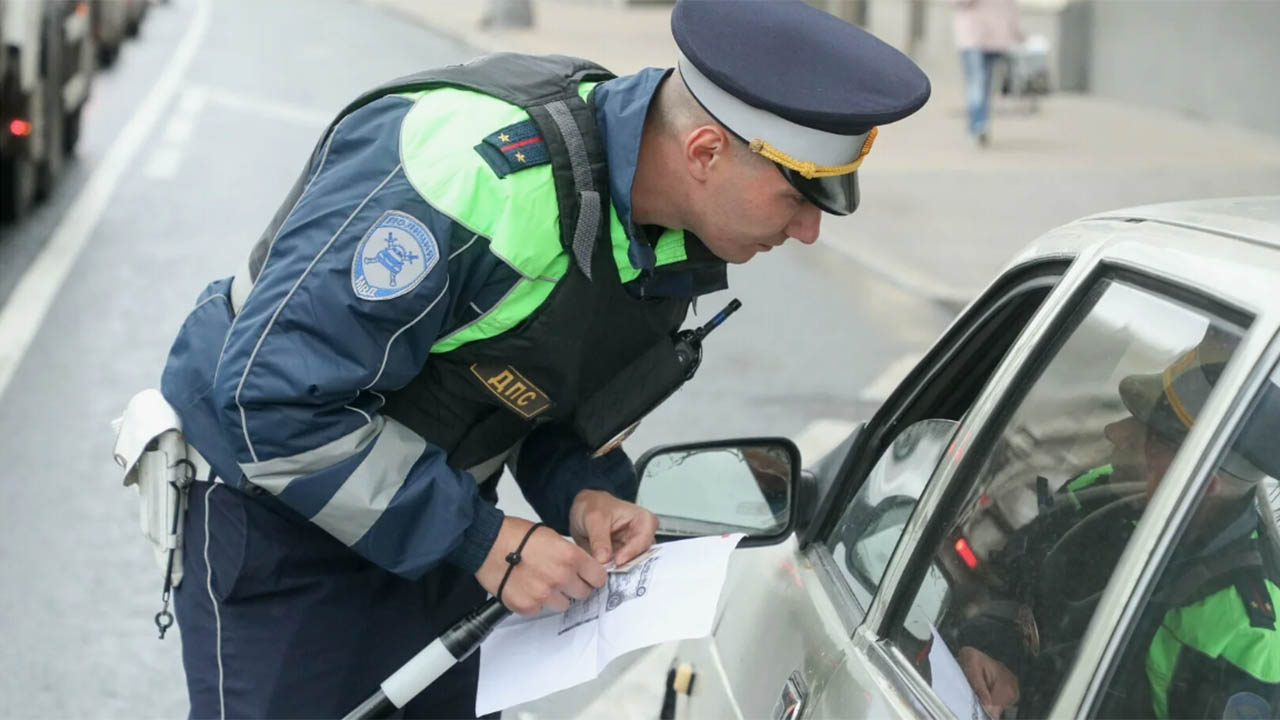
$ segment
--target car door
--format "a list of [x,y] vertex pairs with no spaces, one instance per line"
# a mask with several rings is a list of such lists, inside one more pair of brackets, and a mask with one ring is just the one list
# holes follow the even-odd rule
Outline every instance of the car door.
[[[1162,557],[1180,525],[1167,520],[1185,517],[1189,490],[1207,479],[1205,454],[1231,402],[1229,394],[1258,358],[1275,329],[1268,324],[1252,329],[1257,311],[1274,304],[1266,277],[1220,249],[1206,254],[1204,240],[1183,231],[1167,231],[1150,243],[1121,243],[1076,266],[971,407],[915,509],[844,663],[846,683],[874,687],[883,706],[932,716],[981,716],[986,708],[1019,717],[1080,713],[1099,692],[1099,666],[1113,661],[1152,571],[1147,559]],[[1131,391],[1140,381],[1159,387],[1210,345],[1225,365],[1221,392],[1212,384],[1204,410],[1170,451],[1173,459],[1161,473],[1152,473],[1155,440],[1148,430],[1136,455],[1117,427],[1136,418]],[[1001,667],[1018,682],[1019,693],[978,702],[970,690],[975,666],[1001,677]],[[1108,522],[1083,525],[1077,520],[1105,510]],[[816,706],[837,714],[837,701],[818,699]]]
[[[698,672],[697,691],[689,700],[691,717],[799,717],[807,706],[828,708],[818,714],[863,715],[872,712],[871,700],[878,696],[872,677],[846,662],[852,649],[851,637],[864,615],[886,560],[918,494],[949,443],[952,432],[989,377],[1068,267],[1067,258],[1026,264],[1006,274],[958,318],[869,423],[859,429],[806,480],[806,491],[798,494],[795,531],[770,544],[746,542],[733,556],[711,637],[680,643],[676,661],[692,663]],[[871,513],[876,519],[874,538],[850,546],[813,542],[814,536],[835,534],[846,511]],[[670,523],[671,508],[655,508],[665,526]],[[651,489],[646,476],[641,479],[640,502]],[[823,528],[824,515],[830,515],[830,528]]]

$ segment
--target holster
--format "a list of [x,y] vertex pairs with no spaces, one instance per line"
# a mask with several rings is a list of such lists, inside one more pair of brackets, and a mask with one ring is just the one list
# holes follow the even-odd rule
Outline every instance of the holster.
[[170,584],[176,587],[182,579],[182,517],[187,507],[187,488],[196,478],[208,476],[208,466],[198,454],[191,451],[183,438],[179,417],[157,389],[147,389],[135,395],[129,402],[122,416],[111,423],[116,435],[113,451],[114,460],[124,470],[123,485],[136,487],[139,497],[139,524],[144,535],[151,545],[156,562],[162,572],[168,570]]

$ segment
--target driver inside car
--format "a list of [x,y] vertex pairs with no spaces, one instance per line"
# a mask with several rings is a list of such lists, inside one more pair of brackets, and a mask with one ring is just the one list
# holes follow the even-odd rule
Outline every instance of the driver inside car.
[[[1001,555],[1005,597],[988,601],[956,630],[957,661],[986,711],[994,719],[1014,705],[1018,717],[1043,717],[1049,710],[1103,590],[1134,528],[1222,371],[1231,349],[1220,338],[1207,338],[1159,374],[1126,376],[1119,384],[1119,395],[1130,416],[1105,426],[1104,435],[1113,447],[1110,464],[1085,472],[1052,494],[1037,477],[1040,516],[1013,534]],[[1260,525],[1259,512],[1271,512],[1254,497],[1264,479],[1280,475],[1280,387],[1269,381],[1243,431],[1210,480],[1203,499],[1137,623],[1101,711],[1108,717],[1273,717],[1280,704],[1280,636],[1275,610],[1280,603],[1280,578],[1273,534]]]

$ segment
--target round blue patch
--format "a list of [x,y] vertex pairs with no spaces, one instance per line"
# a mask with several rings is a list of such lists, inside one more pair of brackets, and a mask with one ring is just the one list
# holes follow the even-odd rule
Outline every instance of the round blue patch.
[[1270,704],[1263,698],[1256,694],[1249,692],[1238,692],[1229,698],[1224,709],[1223,717],[1240,720],[1251,719],[1263,719],[1271,717],[1271,711]]
[[398,211],[388,211],[379,218],[362,239],[356,249],[352,267],[352,286],[356,295],[362,299],[378,301],[391,299],[409,292],[423,280],[439,259],[439,250],[435,238],[423,223],[406,213]]

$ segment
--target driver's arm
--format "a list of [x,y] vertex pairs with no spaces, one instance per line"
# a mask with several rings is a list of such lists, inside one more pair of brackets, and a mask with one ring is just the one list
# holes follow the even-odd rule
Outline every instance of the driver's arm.
[[956,644],[960,649],[956,657],[976,695],[991,718],[998,718],[1005,707],[1017,702],[1020,697],[1021,684],[1019,680],[1030,667],[1030,655],[1013,619],[1003,611],[1008,602],[992,602],[976,615],[966,620],[956,631]]
[[1006,665],[971,646],[963,646],[957,655],[957,661],[987,714],[993,719],[998,718],[1006,707],[1017,702],[1020,696],[1020,685],[1018,679]]
[[996,660],[1009,669],[1016,675],[1020,675],[1029,668],[1030,657],[1024,641],[1006,607],[1014,603],[997,601],[989,603],[959,627],[956,634],[958,647],[969,646]]

